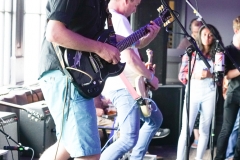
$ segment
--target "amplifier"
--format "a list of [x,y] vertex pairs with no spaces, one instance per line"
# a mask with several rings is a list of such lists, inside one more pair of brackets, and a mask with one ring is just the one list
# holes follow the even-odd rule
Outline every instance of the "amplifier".
[[[55,127],[55,125],[49,110],[45,102],[46,101],[40,101],[32,103],[25,105],[21,106],[27,110],[31,110],[38,113],[42,116],[42,119],[36,121],[35,119],[29,118],[29,116],[27,112],[23,110],[20,111],[19,123],[20,139],[22,143],[25,146],[31,147],[34,151],[35,152],[35,156],[33,157],[40,157],[44,150],[46,149],[56,142]],[[30,150],[28,151],[30,152],[26,152],[25,151],[24,156],[31,156],[32,154]]]
[[184,93],[184,86],[182,85],[162,85],[164,86],[159,86],[159,88],[158,89],[153,91],[153,95],[152,98],[158,106],[161,111],[163,115],[163,122],[161,128],[168,128],[170,129],[170,133],[167,137],[158,139],[153,139],[151,143],[153,145],[160,145],[158,144],[165,145],[177,145],[179,136],[181,130],[182,112]]
[[8,155],[9,151],[7,150],[0,150],[0,160],[8,160]]
[[[11,138],[18,143],[19,142],[18,139],[18,119],[15,113],[11,112],[0,112],[0,129],[2,132],[0,132],[0,149],[3,149],[4,146],[17,146],[17,144],[11,140],[11,139],[7,138],[5,134],[6,134],[11,137]],[[7,158],[8,160],[12,159],[12,155],[13,153],[13,156],[14,160],[18,160],[19,159],[19,155],[18,151],[14,151],[13,150],[11,154],[11,151],[8,151]],[[5,133],[2,133],[3,131]]]

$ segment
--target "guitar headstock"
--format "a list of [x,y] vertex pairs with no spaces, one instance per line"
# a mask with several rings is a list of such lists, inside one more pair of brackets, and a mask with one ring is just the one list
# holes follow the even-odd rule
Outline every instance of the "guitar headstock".
[[161,5],[157,10],[159,13],[159,17],[161,17],[164,28],[165,27],[169,24],[174,21],[174,19],[171,14],[169,10],[163,7],[165,6]]
[[153,51],[151,49],[147,49],[146,51],[148,58],[148,62],[146,67],[150,70],[153,70],[152,66],[153,68],[152,63],[153,58],[152,60],[153,56]]
[[151,49],[147,49],[146,52],[148,57],[152,57],[153,55],[153,51]]

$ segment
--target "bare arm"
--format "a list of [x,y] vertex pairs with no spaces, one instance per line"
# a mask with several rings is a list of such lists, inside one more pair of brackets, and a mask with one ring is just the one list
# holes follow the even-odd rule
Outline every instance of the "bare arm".
[[46,37],[48,41],[52,42],[64,47],[69,48],[76,50],[86,51],[91,52],[93,52],[97,54],[102,58],[107,61],[114,64],[118,63],[120,60],[120,54],[117,48],[114,47],[106,43],[99,42],[82,36],[66,28],[64,24],[59,21],[51,20],[48,23],[46,33]]
[[140,49],[145,47],[146,46],[156,37],[160,30],[160,28],[155,22],[151,21],[150,23],[151,24],[147,26],[147,30],[149,31],[147,35],[143,37],[138,41],[136,42],[135,47]]

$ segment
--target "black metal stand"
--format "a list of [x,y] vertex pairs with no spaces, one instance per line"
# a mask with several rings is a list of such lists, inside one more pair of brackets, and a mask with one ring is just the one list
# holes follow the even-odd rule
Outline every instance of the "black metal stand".
[[186,49],[186,53],[187,53],[189,57],[188,70],[188,80],[187,85],[186,102],[186,115],[187,113],[186,128],[187,132],[186,139],[186,145],[185,156],[185,160],[189,160],[189,155],[190,141],[189,124],[189,110],[190,94],[190,90],[191,72],[191,66],[192,52],[196,51],[196,52],[201,60],[203,61],[208,69],[210,69],[211,66],[210,65],[207,61],[198,47],[194,38],[190,36],[179,20],[175,14],[167,4],[162,0],[161,0],[162,4],[167,8],[170,10],[169,11],[174,18],[175,20],[179,25],[182,30],[187,37],[187,38],[192,45],[190,46]]
[[188,59],[188,78],[186,92],[186,135],[187,133],[186,137],[185,158],[187,160],[189,159],[189,154],[190,140],[190,136],[189,119],[189,114],[190,94],[190,90],[191,74],[191,69],[192,53],[194,52],[193,48],[189,47],[187,48],[185,53],[187,54],[189,58]]
[[[16,147],[8,146],[4,146],[4,148],[2,149],[7,150],[12,150],[10,151],[14,150],[21,151],[25,150],[24,146],[21,145],[21,143],[16,142],[13,138],[2,130],[0,128],[0,132],[4,134],[6,138],[11,140],[16,144],[18,145],[16,146],[19,148],[15,149]],[[5,148],[5,147],[9,147],[10,148]]]
[[6,137],[6,138],[11,140],[18,145],[21,146],[21,144],[17,142],[13,139],[12,140],[11,136],[6,133],[2,130],[0,128],[0,132],[4,134]]
[[215,104],[213,112],[212,122],[211,127],[211,131],[210,135],[211,133],[210,140],[210,144],[211,156],[211,160],[215,159],[214,158],[214,139],[215,133],[214,135],[215,129],[215,113],[217,106],[218,94],[218,90],[217,92],[218,88],[216,84],[215,83],[216,87],[216,92],[215,90],[216,94],[215,99]]
[[221,83],[223,79],[224,75],[223,71],[222,73],[219,73],[215,72],[214,75],[214,84],[216,85],[216,89],[215,104],[213,115],[212,119],[211,128],[210,144],[211,156],[211,160],[214,160],[214,144],[215,128],[215,116],[217,105],[217,103],[219,98],[218,87],[219,83]]

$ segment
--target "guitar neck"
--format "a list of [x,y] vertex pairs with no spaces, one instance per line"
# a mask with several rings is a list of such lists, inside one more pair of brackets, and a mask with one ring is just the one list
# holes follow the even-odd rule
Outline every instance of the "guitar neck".
[[[142,27],[138,30],[133,33],[129,36],[123,40],[117,43],[116,46],[119,50],[120,52],[122,51],[133,44],[135,42],[144,36],[148,33],[147,26],[147,25],[143,27]],[[154,22],[159,26],[161,26],[163,23],[162,19],[160,18],[162,17],[159,17],[155,19]]]

